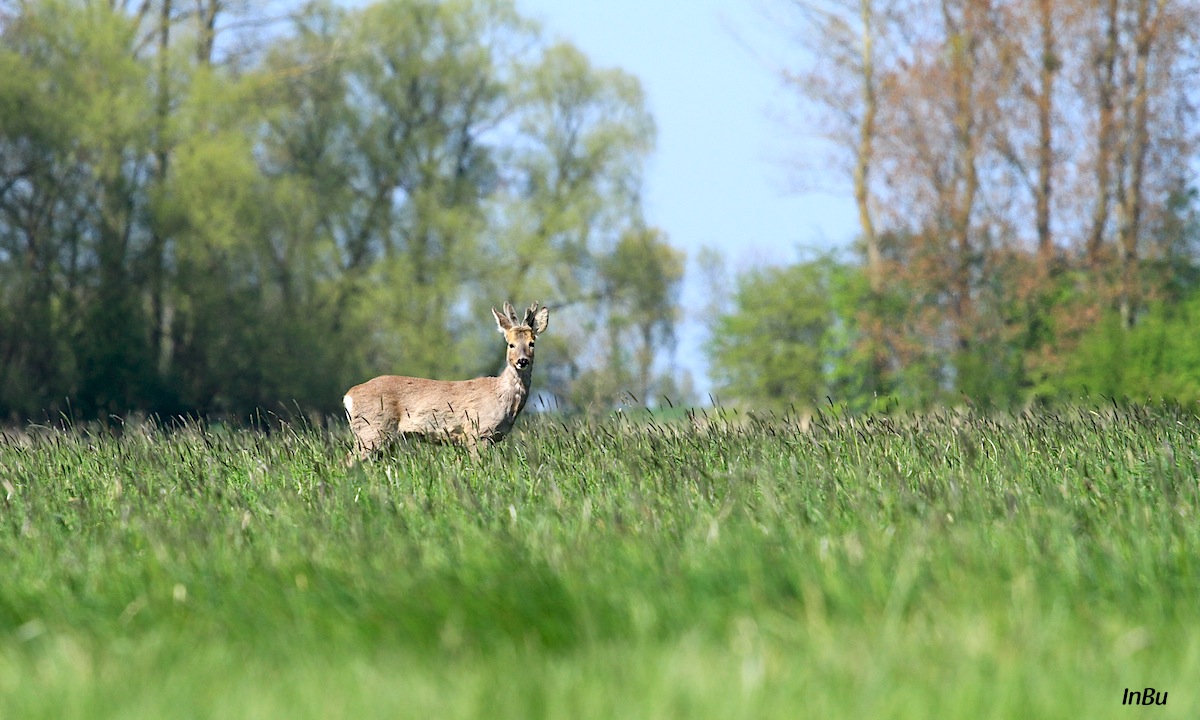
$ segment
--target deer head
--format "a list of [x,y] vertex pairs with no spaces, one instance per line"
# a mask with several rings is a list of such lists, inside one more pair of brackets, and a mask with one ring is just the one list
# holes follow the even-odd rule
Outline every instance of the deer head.
[[491,308],[499,329],[504,334],[508,347],[506,357],[507,364],[519,372],[528,372],[532,367],[536,337],[547,329],[549,310],[544,307],[539,309],[537,302],[533,303],[525,313],[523,320],[518,320],[516,311],[509,302],[504,302],[503,313]]

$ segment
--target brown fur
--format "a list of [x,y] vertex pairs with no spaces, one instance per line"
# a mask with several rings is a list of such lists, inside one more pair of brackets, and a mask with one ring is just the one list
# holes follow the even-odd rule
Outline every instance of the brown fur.
[[510,431],[529,394],[536,336],[548,327],[548,308],[540,309],[535,302],[519,322],[511,304],[505,303],[504,314],[491,310],[508,344],[505,368],[499,376],[459,381],[444,381],[392,375],[380,376],[352,388],[343,397],[359,458],[366,459],[392,437],[405,436],[438,442],[449,442],[466,446],[476,455],[478,443],[498,442]]

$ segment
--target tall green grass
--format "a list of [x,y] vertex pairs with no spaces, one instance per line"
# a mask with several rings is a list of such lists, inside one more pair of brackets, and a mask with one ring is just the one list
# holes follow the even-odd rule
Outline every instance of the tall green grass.
[[945,414],[903,418],[759,418],[712,411],[706,421],[663,424],[647,414],[585,424],[529,415],[516,435],[475,460],[455,448],[413,444],[363,466],[343,466],[350,440],[342,433],[285,425],[271,431],[198,426],[25,430],[0,442],[0,716],[16,718],[113,717],[388,718],[1123,717],[1152,711],[1120,706],[1124,688],[1169,691],[1155,717],[1196,717],[1200,704],[1200,422],[1171,408],[1106,407],[1006,416]]

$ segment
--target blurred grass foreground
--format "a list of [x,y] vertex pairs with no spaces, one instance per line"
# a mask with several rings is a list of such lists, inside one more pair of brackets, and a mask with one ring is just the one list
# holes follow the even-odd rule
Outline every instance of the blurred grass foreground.
[[721,410],[680,422],[636,414],[602,421],[559,421],[545,414],[524,419],[515,435],[474,462],[458,448],[402,446],[378,462],[346,468],[349,434],[294,425],[269,431],[200,425],[25,429],[0,442],[0,706],[5,718],[365,718],[1128,717],[1124,689],[1168,691],[1155,717],[1196,717],[1200,694],[1200,561],[1200,420],[1168,408],[1108,406],[996,416],[951,413],[902,417],[753,417]]

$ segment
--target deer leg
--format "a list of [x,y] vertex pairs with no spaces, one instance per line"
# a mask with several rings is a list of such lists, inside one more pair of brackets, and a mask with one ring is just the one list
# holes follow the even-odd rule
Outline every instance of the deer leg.
[[466,434],[462,439],[461,445],[465,446],[468,451],[470,459],[477,464],[480,459],[479,447],[481,443],[485,442],[476,436],[471,434]]
[[[364,462],[383,444],[384,436],[382,429],[372,424],[360,416],[351,421],[351,428],[355,438],[355,449],[357,453],[357,459]],[[350,462],[352,462],[355,452],[351,452]]]

